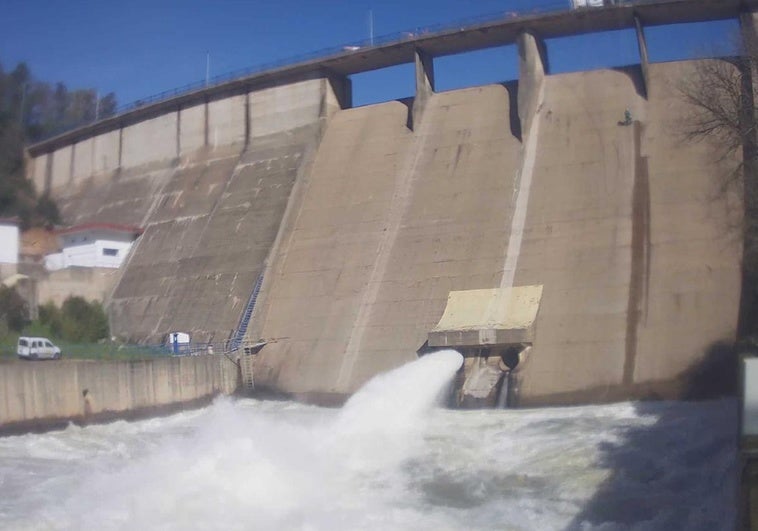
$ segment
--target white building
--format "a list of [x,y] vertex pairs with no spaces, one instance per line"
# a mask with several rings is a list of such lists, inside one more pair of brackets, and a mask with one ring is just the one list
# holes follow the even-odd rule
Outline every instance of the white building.
[[0,218],[0,263],[11,264],[17,264],[19,260],[19,235],[18,220],[14,218]]
[[119,268],[128,253],[134,240],[142,233],[142,229],[132,226],[103,223],[89,223],[55,231],[62,251],[58,253],[47,255],[45,259],[45,265],[48,270],[57,270],[73,266],[86,267]]

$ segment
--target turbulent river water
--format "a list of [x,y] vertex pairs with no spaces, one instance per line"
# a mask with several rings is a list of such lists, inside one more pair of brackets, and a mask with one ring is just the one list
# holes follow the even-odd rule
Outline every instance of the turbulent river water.
[[372,380],[341,409],[327,409],[287,402],[220,399],[205,409],[139,422],[123,422],[0,439],[0,529],[273,530],[418,530],[487,529],[510,530],[716,530],[734,528],[736,485],[736,402],[728,400],[695,403],[649,402],[552,409],[456,411],[434,407],[461,362],[459,354],[449,351],[429,356]]

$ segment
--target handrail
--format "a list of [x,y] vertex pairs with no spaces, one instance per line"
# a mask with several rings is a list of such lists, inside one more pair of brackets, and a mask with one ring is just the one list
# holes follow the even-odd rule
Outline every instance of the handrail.
[[558,2],[552,0],[549,4],[517,10],[502,11],[460,19],[456,21],[389,33],[369,39],[363,39],[321,49],[273,61],[266,62],[217,75],[206,81],[200,80],[139,99],[118,107],[115,114],[120,114],[148,104],[154,103],[196,90],[215,87],[228,82],[244,78],[256,73],[309,61],[319,58],[327,58],[349,54],[358,49],[363,49],[398,43],[416,38],[463,27],[492,22],[514,17],[555,12],[570,11],[570,2],[566,0]]
[[[568,11],[572,11],[570,0],[557,1],[551,0],[541,5],[468,17],[451,22],[441,23],[386,34],[369,39],[363,39],[321,49],[273,61],[266,62],[217,75],[207,80],[199,80],[138,99],[118,107],[113,115],[105,119],[111,119],[148,105],[164,101],[199,90],[209,89],[256,74],[267,71],[308,62],[317,59],[327,59],[350,55],[356,51],[399,43],[452,30],[466,29],[467,27],[530,15],[544,14]],[[84,123],[54,131],[34,143],[40,143],[67,132],[89,124]]]

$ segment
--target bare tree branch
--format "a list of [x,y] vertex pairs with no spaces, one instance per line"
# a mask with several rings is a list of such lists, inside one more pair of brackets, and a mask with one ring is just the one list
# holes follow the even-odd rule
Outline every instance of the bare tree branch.
[[719,178],[718,193],[724,197],[733,192],[739,194],[743,208],[741,232],[743,245],[742,280],[739,333],[742,336],[758,334],[758,125],[755,107],[758,78],[758,46],[753,35],[749,33],[741,41],[739,55],[730,58],[697,61],[693,75],[680,82],[678,89],[683,100],[689,105],[690,113],[681,123],[684,139],[694,142],[706,141],[716,149],[715,161],[727,169]]

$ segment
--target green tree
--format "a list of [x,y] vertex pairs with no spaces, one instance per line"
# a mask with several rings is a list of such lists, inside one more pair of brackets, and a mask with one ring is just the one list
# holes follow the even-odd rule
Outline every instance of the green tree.
[[60,309],[52,301],[39,306],[39,322],[48,327],[53,335],[67,341],[83,343],[100,341],[109,337],[108,319],[100,303],[95,301],[89,302],[79,296],[71,296],[65,299]]
[[116,108],[116,99],[113,92],[98,100],[97,93],[91,89],[70,90],[61,82],[54,86],[35,80],[28,66],[24,63],[20,63],[9,72],[0,65],[0,217],[19,217],[22,229],[60,223],[60,214],[52,198],[44,196],[38,197],[32,182],[26,179],[24,163],[24,146],[56,133],[91,122],[98,116],[103,117],[112,115]]
[[112,116],[116,114],[117,106],[117,101],[114,93],[112,92],[107,94],[107,95],[100,99],[99,112],[99,119],[103,119]]
[[88,302],[80,296],[67,297],[61,308],[62,324],[62,334],[64,339],[77,342],[92,342],[107,338],[109,334],[107,317],[101,305],[97,302]]
[[36,206],[36,211],[42,222],[43,221],[52,224],[57,224],[61,222],[60,214],[56,203],[47,194],[43,194],[38,198]]
[[20,332],[29,322],[29,313],[28,306],[25,300],[19,295],[15,289],[0,285],[0,319],[7,327],[10,331]]
[[60,309],[52,302],[48,302],[38,307],[39,321],[50,329],[52,335],[56,337],[62,337],[62,328],[61,324],[62,320]]

